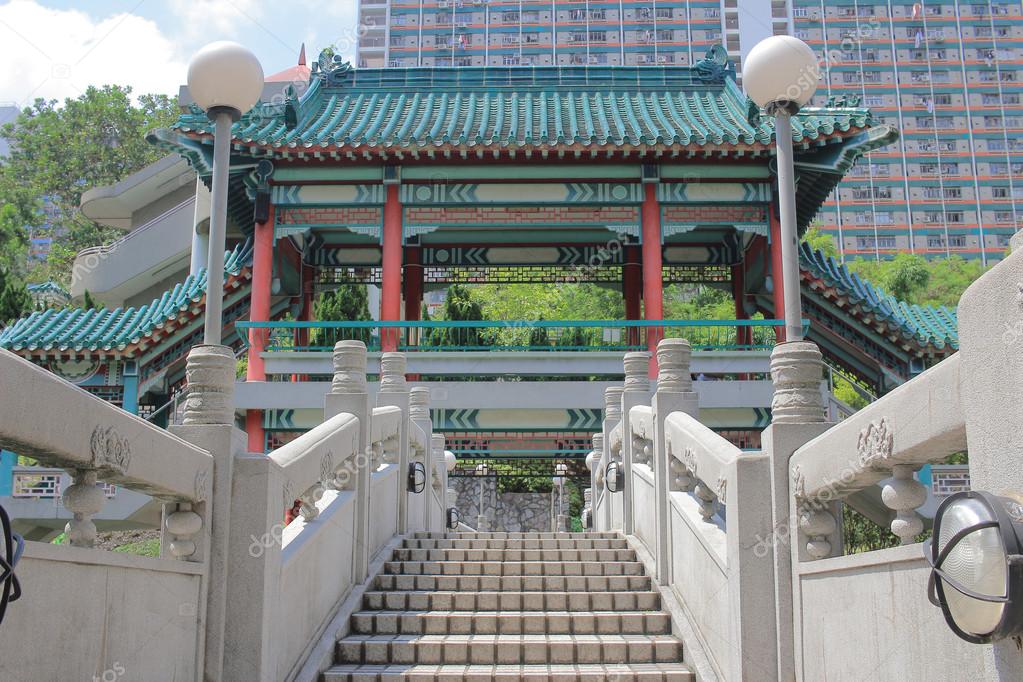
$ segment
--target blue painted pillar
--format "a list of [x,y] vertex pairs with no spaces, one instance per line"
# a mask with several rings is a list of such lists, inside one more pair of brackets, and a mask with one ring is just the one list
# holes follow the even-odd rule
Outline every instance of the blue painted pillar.
[[122,406],[124,410],[137,415],[138,413],[138,381],[137,362],[133,360],[124,361],[124,365],[122,374],[123,380],[123,393]]
[[12,484],[13,468],[17,462],[17,457],[14,453],[4,450],[0,450],[0,497],[10,496],[12,493]]

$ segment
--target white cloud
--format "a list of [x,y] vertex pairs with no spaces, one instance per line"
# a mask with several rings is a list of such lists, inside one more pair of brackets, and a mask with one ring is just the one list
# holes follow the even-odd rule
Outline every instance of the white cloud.
[[[235,38],[243,31],[251,33],[254,24],[262,27],[263,12],[259,2],[255,0],[171,0],[168,7],[183,22],[183,33],[190,38],[202,36],[208,40]],[[209,37],[216,35],[220,37]]]
[[178,86],[184,82],[187,62],[155,23],[137,15],[122,13],[95,20],[82,11],[45,8],[32,0],[13,0],[0,7],[0,62],[5,66],[0,71],[0,101],[13,101],[25,106],[37,97],[60,99],[77,96],[90,85],[118,84],[131,86],[136,94],[152,92],[176,94]]

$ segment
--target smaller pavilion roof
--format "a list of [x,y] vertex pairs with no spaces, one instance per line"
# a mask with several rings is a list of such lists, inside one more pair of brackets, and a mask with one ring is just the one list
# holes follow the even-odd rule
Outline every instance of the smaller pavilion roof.
[[[184,315],[192,318],[203,310],[199,306],[205,297],[207,281],[206,270],[202,269],[149,304],[137,308],[49,310],[30,314],[0,332],[0,347],[15,351],[123,352]],[[235,289],[249,274],[248,266],[251,262],[252,247],[250,239],[225,254],[225,289]]]
[[922,306],[899,300],[854,273],[845,265],[802,242],[800,249],[803,285],[808,286],[850,314],[858,317],[875,327],[879,325],[890,335],[911,342],[923,351],[935,351],[941,356],[959,348],[957,310],[944,306]]

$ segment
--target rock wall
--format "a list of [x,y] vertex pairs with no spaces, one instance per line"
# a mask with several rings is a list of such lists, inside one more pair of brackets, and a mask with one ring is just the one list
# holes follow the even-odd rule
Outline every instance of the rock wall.
[[[484,492],[483,508],[489,523],[489,530],[503,532],[549,532],[551,528],[552,497],[550,493],[504,493],[496,495],[496,479],[490,478],[482,481]],[[449,486],[457,492],[456,507],[463,523],[475,528],[480,507],[480,479],[456,477],[449,479]]]

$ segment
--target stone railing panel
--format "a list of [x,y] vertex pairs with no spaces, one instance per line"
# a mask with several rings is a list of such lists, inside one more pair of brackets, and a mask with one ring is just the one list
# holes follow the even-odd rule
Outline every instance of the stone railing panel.
[[11,397],[0,404],[0,447],[38,460],[47,465],[75,471],[94,472],[99,479],[165,500],[193,502],[206,499],[212,475],[213,459],[208,452],[74,386],[43,369],[5,350],[0,350],[0,394]]
[[892,476],[895,465],[908,465],[912,471],[925,464],[942,461],[952,454],[966,450],[966,433],[960,391],[960,361],[957,353],[838,424],[798,449],[790,461],[793,496],[805,500],[837,500]]
[[[345,489],[352,467],[350,462],[358,453],[360,423],[357,417],[346,413],[335,416],[289,443],[269,454],[269,458],[280,467],[284,478],[283,496],[287,507],[287,500],[298,498],[302,500],[301,514],[310,521],[317,516],[316,505],[328,487]],[[342,478],[341,485],[336,485],[338,478]]]
[[665,423],[667,453],[669,458],[669,470],[673,475],[668,487],[673,491],[692,491],[700,504],[701,514],[705,520],[710,521],[716,512],[716,502],[726,500],[729,483],[729,466],[743,454],[740,449],[686,413],[676,412],[668,416]]

